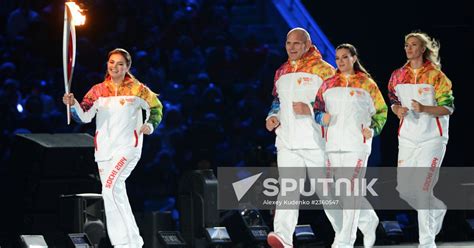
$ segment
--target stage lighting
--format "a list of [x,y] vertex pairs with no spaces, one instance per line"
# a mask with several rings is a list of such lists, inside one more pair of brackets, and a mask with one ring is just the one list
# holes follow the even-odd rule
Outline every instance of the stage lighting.
[[404,233],[399,224],[398,221],[381,221],[380,223],[382,227],[383,231],[383,235],[386,242],[384,243],[396,244],[400,243],[403,238]]
[[206,237],[208,241],[211,246],[218,246],[222,245],[231,244],[232,242],[230,237],[225,227],[209,227],[211,228],[206,228]]
[[181,235],[178,231],[158,231],[158,237],[160,242],[163,246],[167,248],[170,247],[182,248],[186,247],[186,243]]
[[69,240],[69,246],[67,247],[76,248],[89,248],[94,247],[88,237],[86,233],[71,233],[73,234],[68,234]]
[[172,216],[172,212],[168,211],[154,211],[152,212],[147,212],[143,213],[135,214],[135,218],[141,234],[145,243],[144,248],[161,248],[160,242],[158,236],[158,231],[176,231],[176,224]]
[[93,245],[99,245],[103,239],[107,239],[105,221],[105,215],[102,197],[100,194],[92,193],[81,193],[83,194],[65,195],[61,195],[59,201],[60,228],[65,233],[86,233],[89,239]]
[[267,237],[269,232],[269,228],[265,226],[250,226],[248,228],[251,234],[251,235],[256,242],[266,242]]
[[197,170],[185,172],[180,181],[179,186],[178,205],[180,213],[180,228],[184,238],[190,247],[197,247],[202,242],[206,242],[205,232],[205,228],[210,227],[219,226],[219,212],[217,209],[217,188],[218,182],[212,170]]
[[48,246],[43,236],[41,235],[22,235],[20,236],[22,247],[25,248],[48,248]]
[[403,235],[403,232],[398,222],[396,221],[382,221],[381,223],[383,228],[385,232],[388,236],[392,236]]
[[266,242],[269,230],[268,226],[265,223],[259,211],[251,209],[245,209],[241,211],[242,220],[243,219],[249,232],[252,239],[255,243],[264,242]]
[[240,212],[240,213],[244,221],[247,226],[260,226],[265,225],[265,224],[261,215],[259,211],[258,210],[250,209],[245,209]]
[[226,212],[222,218],[222,222],[229,232],[229,233],[232,238],[233,244],[239,244],[245,247],[249,247],[260,244],[266,244],[266,240],[269,232],[269,228],[265,223],[259,211],[251,209],[246,209],[242,210],[234,210]]
[[295,229],[294,236],[295,234],[295,239],[297,243],[303,243],[312,242],[316,241],[316,236],[311,226],[309,225],[297,225]]

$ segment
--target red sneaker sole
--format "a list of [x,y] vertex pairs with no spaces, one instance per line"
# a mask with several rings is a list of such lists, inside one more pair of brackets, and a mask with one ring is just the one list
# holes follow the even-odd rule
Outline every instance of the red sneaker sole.
[[276,248],[284,248],[284,245],[283,245],[281,240],[275,235],[269,235],[267,238],[267,243],[271,246],[269,247]]

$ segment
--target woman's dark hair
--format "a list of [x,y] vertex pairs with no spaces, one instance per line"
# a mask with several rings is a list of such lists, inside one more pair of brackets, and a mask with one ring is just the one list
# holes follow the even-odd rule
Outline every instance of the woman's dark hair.
[[[116,48],[108,53],[107,59],[111,59],[109,58],[114,54],[119,54],[123,56],[125,58],[127,67],[130,69],[132,62],[131,56],[127,50],[120,48]],[[134,77],[128,70],[127,75],[130,76],[131,78],[135,78]],[[108,70],[106,70],[105,78],[107,78],[109,75]]]
[[358,72],[362,72],[371,77],[371,76],[368,72],[362,65],[360,62],[359,55],[356,48],[351,44],[347,43],[344,43],[337,46],[336,51],[340,49],[347,49],[350,53],[353,56],[357,56],[357,59],[354,64],[354,71]]

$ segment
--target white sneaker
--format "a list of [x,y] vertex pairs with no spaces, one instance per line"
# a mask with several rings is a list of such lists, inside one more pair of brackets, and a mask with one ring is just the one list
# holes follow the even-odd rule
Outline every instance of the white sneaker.
[[437,226],[435,232],[436,236],[439,233],[442,228],[443,221],[447,211],[446,209],[440,209],[440,211],[443,211],[435,218]]
[[374,246],[376,239],[376,231],[379,223],[379,219],[377,217],[376,221],[372,222],[369,230],[371,231],[370,234],[364,234],[363,243],[365,248],[370,248]]

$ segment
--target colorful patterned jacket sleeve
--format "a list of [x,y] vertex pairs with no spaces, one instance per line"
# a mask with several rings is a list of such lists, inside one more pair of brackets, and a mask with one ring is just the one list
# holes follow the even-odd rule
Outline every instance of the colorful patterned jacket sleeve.
[[322,122],[323,116],[324,116],[325,106],[324,100],[322,95],[323,93],[327,88],[326,80],[334,76],[336,71],[332,65],[321,59],[313,69],[313,73],[318,75],[324,81],[323,83],[316,94],[315,102],[313,103],[314,117],[316,122],[320,125],[324,126]]
[[71,114],[74,120],[79,123],[89,123],[94,117],[97,111],[95,104],[97,99],[101,96],[101,88],[102,90],[101,84],[97,84],[92,87],[87,93],[80,104],[76,102],[71,108]]
[[155,93],[150,90],[149,88],[142,84],[141,83],[139,93],[139,97],[145,100],[148,105],[149,109],[149,113],[147,109],[147,117],[146,122],[152,125],[153,129],[154,129],[158,126],[162,119],[162,111],[163,107],[162,104]]
[[435,85],[434,83],[435,93],[435,98],[438,105],[438,106],[442,106],[450,108],[451,113],[454,109],[454,98],[452,90],[452,86],[451,82],[443,72],[440,72],[435,79]]
[[388,109],[384,99],[376,83],[372,80],[369,81],[369,86],[368,90],[374,104],[375,109],[375,113],[372,115],[371,119],[372,119],[370,128],[374,129],[374,136],[376,136],[380,134],[385,123],[387,119],[387,113]]
[[401,105],[401,103],[396,94],[395,85],[396,87],[397,82],[400,72],[400,70],[397,70],[392,73],[392,74],[388,84],[388,94],[391,105]]
[[323,122],[323,117],[325,113],[325,104],[323,96],[324,93],[328,87],[330,78],[329,80],[325,80],[319,89],[316,95],[315,101],[313,107],[315,116],[315,120],[318,124],[322,126],[326,126]]
[[280,70],[277,70],[274,77],[274,86],[272,92],[272,96],[273,94],[274,98],[272,102],[270,110],[267,116],[267,119],[272,116],[278,116],[278,114],[280,110],[280,103],[278,95],[276,86],[276,82],[278,79],[280,75]]

